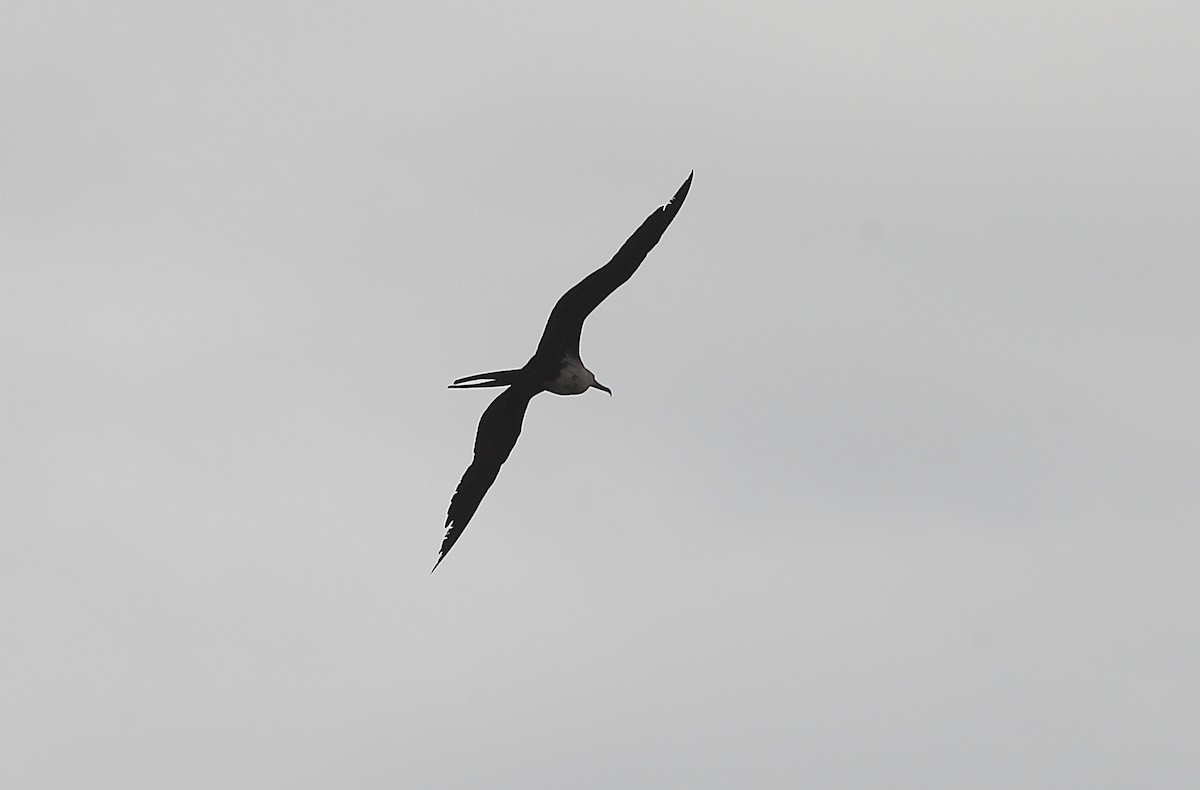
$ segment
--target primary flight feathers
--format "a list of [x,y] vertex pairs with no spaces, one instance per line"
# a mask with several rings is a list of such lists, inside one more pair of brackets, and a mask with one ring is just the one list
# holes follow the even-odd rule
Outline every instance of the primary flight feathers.
[[488,407],[483,414],[477,431],[472,462],[464,474],[451,500],[446,521],[446,532],[434,570],[462,534],[513,448],[520,434],[526,409],[534,396],[544,391],[562,395],[581,394],[593,387],[612,394],[582,363],[579,356],[580,334],[586,317],[617,288],[628,280],[657,243],[679,210],[690,188],[692,178],[690,174],[669,202],[653,212],[623,245],[609,262],[586,277],[562,296],[552,310],[535,353],[522,368],[474,375],[456,380],[451,388],[508,387]]

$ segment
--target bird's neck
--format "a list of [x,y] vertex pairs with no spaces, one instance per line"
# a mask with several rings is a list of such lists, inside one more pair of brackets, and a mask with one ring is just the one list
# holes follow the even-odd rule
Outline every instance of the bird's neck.
[[578,356],[572,355],[567,355],[562,362],[556,376],[549,381],[545,383],[546,390],[560,395],[568,395],[581,394],[591,387],[596,380],[593,374],[584,367]]

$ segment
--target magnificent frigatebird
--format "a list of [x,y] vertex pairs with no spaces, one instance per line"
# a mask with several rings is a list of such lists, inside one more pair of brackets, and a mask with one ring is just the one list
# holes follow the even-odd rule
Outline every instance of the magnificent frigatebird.
[[690,174],[670,202],[654,211],[624,244],[609,262],[586,277],[562,296],[552,310],[535,353],[521,369],[496,371],[457,379],[450,388],[507,387],[488,407],[482,415],[475,440],[473,461],[464,474],[450,502],[446,524],[446,532],[434,570],[462,534],[513,448],[520,434],[525,413],[530,400],[540,392],[547,391],[560,395],[578,395],[593,387],[612,394],[582,363],[579,351],[580,335],[585,319],[610,294],[629,279],[656,244],[679,210],[689,190],[693,178]]

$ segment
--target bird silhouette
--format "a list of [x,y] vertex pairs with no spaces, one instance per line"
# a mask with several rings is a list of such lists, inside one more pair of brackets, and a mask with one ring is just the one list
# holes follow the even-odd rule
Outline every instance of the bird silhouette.
[[485,410],[480,420],[474,445],[474,456],[451,499],[446,520],[446,531],[434,571],[462,534],[511,452],[520,434],[528,404],[534,396],[544,391],[562,395],[579,395],[594,387],[612,395],[581,362],[579,348],[582,327],[589,314],[617,288],[630,278],[657,243],[678,212],[690,188],[692,179],[690,175],[667,204],[655,210],[629,238],[609,262],[590,274],[561,297],[552,310],[535,353],[522,368],[484,373],[457,379],[450,388],[508,387]]

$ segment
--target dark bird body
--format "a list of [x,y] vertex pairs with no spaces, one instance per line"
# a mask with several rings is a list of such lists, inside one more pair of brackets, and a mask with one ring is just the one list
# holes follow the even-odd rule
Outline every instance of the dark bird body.
[[533,396],[545,391],[561,395],[581,394],[594,387],[610,393],[581,362],[579,348],[584,319],[609,295],[632,276],[678,212],[689,190],[693,178],[691,174],[668,203],[653,212],[624,244],[609,262],[589,275],[562,296],[552,310],[535,353],[522,368],[475,375],[456,380],[451,388],[507,387],[488,407],[482,415],[475,440],[473,461],[464,474],[450,502],[446,524],[446,533],[434,570],[441,562],[465,529],[513,448],[520,434],[526,409]]

